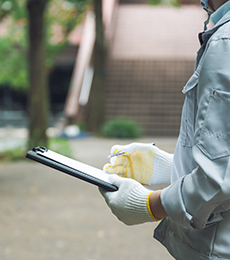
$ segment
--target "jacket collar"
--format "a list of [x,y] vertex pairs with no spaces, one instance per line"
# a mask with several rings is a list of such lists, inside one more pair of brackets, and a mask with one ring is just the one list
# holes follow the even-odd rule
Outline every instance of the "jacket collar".
[[225,12],[225,15],[216,23],[214,27],[204,32],[202,36],[203,40],[204,41],[208,40],[213,33],[221,26],[227,22],[230,21],[230,9],[229,12],[228,10],[226,14]]
[[214,24],[217,24],[224,16],[229,10],[230,12],[230,1],[228,1],[219,8],[211,15],[211,19]]
[[197,70],[198,66],[198,65],[206,47],[207,43],[210,38],[218,29],[220,27],[224,24],[230,21],[230,11],[228,11],[217,23],[214,27],[204,32],[199,35],[199,38],[201,42],[201,46],[198,52],[197,53],[197,57],[196,61],[195,70]]

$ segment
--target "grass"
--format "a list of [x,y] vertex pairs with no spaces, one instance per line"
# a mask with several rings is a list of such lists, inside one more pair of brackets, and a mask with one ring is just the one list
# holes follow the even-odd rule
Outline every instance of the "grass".
[[7,150],[0,152],[0,160],[1,162],[5,162],[16,161],[21,160],[25,158],[25,149],[21,148],[22,147],[18,147],[13,149]]
[[[10,162],[22,160],[26,159],[26,153],[27,151],[25,147],[18,147],[13,149],[7,150],[0,152],[0,161],[3,162]],[[67,139],[55,138],[50,138],[49,141],[48,147],[49,149],[62,154],[66,156],[71,157],[72,155],[72,153],[70,145]]]

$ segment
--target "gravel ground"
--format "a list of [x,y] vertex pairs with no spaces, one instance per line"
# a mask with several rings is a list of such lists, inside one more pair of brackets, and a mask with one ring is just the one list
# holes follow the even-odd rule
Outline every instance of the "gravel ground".
[[[1,207],[0,218],[0,260],[98,260],[137,259],[168,260],[173,259],[168,253],[153,237],[153,231],[157,224],[151,223],[129,227],[118,221],[107,206],[98,191],[97,187],[26,159],[25,161],[13,163],[0,163],[0,203]],[[112,145],[119,143],[123,144],[130,143],[130,140],[113,140],[94,138],[90,138],[70,140],[70,144],[73,149],[73,157],[81,161],[100,168],[108,161],[107,156]],[[142,142],[155,142],[157,146],[169,152],[173,152],[176,142],[174,138],[151,138],[138,140]]]

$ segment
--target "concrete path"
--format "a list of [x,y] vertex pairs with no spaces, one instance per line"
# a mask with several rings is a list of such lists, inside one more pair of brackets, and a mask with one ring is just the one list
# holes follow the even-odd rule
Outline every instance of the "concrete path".
[[[126,226],[115,218],[112,214],[95,186],[83,182],[42,165],[27,160],[15,163],[0,163],[0,203],[1,207],[0,216],[0,260],[103,260],[131,259],[136,260],[148,259],[157,260],[168,260],[173,259],[161,245],[152,238],[156,224],[147,224],[131,227]],[[100,168],[108,161],[107,156],[112,145],[119,143],[131,143],[130,139],[121,141],[93,138],[85,138],[87,139],[72,140],[71,145],[74,152],[72,157]],[[137,140],[143,142],[154,142],[165,151],[173,152],[176,139],[149,139]]]

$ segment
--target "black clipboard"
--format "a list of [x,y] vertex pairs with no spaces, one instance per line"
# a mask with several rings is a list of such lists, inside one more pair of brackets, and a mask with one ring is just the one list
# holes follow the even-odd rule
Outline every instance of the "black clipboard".
[[57,170],[90,183],[96,185],[109,191],[116,191],[119,189],[115,185],[111,184],[108,180],[108,175],[101,170],[92,166],[83,163],[60,154],[47,149],[44,147],[37,147],[27,152],[26,157],[35,161],[43,164]]

